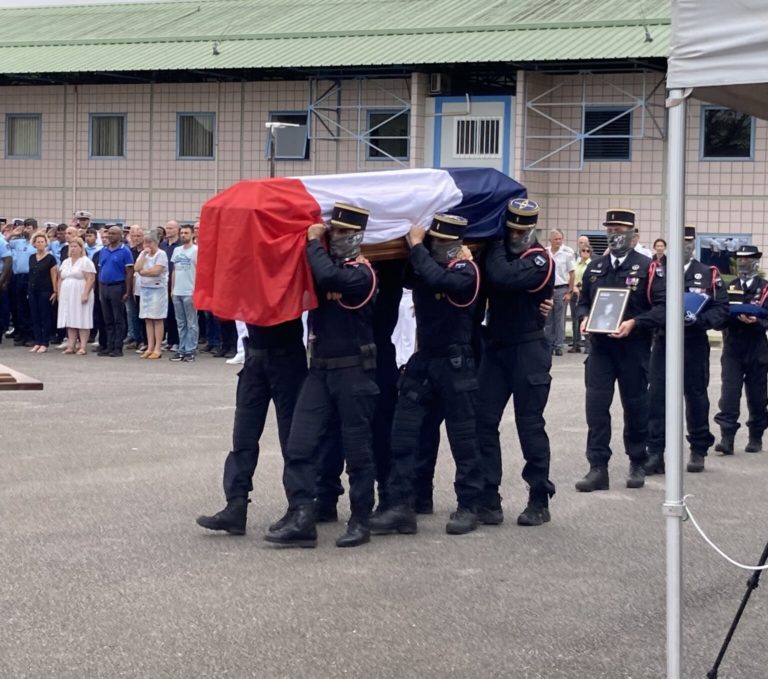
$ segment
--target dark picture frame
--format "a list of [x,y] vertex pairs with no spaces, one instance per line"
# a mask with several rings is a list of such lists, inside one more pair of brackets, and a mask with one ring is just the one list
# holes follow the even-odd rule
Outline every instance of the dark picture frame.
[[588,318],[586,327],[587,333],[602,334],[611,334],[616,333],[623,319],[629,296],[630,290],[626,288],[600,288],[596,292]]

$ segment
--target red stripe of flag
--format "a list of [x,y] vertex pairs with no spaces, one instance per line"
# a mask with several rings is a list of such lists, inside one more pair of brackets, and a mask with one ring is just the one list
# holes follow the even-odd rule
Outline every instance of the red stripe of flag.
[[242,320],[256,325],[269,326],[297,318],[303,311],[317,306],[311,272],[305,253],[307,226],[321,221],[321,208],[298,179],[280,179],[241,181],[213,197],[203,206],[198,241],[199,246],[194,301],[196,308],[208,310],[220,318]]

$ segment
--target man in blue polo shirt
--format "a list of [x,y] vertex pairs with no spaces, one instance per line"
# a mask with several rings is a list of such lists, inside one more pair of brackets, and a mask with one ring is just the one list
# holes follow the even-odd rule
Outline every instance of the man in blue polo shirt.
[[122,243],[122,231],[119,225],[109,225],[107,232],[108,245],[99,251],[99,268],[98,273],[100,301],[107,335],[106,347],[97,353],[100,356],[118,357],[123,355],[122,346],[127,327],[124,302],[132,292],[134,262],[131,253]]

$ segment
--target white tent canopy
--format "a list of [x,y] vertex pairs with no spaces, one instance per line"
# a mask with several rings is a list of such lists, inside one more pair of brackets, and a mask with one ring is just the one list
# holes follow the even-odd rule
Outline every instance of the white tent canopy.
[[764,118],[768,118],[768,0],[675,0],[672,9],[672,26],[671,53],[668,63],[668,89],[692,89],[696,98]]
[[692,95],[699,99],[763,118],[768,118],[768,0],[673,0],[671,53],[669,58],[667,79],[669,116],[667,165],[667,224],[668,258],[666,337],[666,411],[667,471],[664,510],[667,520],[667,679],[682,678],[682,521],[685,515],[682,472],[683,298],[682,235],[685,221],[685,147],[686,97]]

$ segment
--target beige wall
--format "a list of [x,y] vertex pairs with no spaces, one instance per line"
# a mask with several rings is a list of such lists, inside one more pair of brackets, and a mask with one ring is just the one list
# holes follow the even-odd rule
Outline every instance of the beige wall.
[[[581,146],[578,142],[535,166],[569,168],[573,170],[543,171],[539,169],[521,170],[520,181],[528,187],[530,196],[542,200],[545,227],[563,229],[567,242],[573,243],[579,232],[599,229],[606,210],[611,207],[627,207],[637,211],[642,243],[649,246],[656,237],[664,235],[665,196],[664,191],[666,142],[653,124],[652,115],[665,133],[664,86],[662,82],[648,101],[644,134],[641,128],[642,114],[640,108],[633,113],[633,133],[637,138],[631,141],[631,161],[613,162],[585,162],[579,170]],[[768,121],[756,120],[753,161],[706,161],[700,159],[701,104],[694,100],[689,103],[687,137],[686,222],[697,226],[699,233],[752,233],[754,243],[768,248],[768,229],[765,224],[768,192]],[[606,76],[555,76],[518,72],[517,129],[518,168],[530,165],[568,140],[551,138],[556,134],[569,135],[565,129],[526,106],[526,102],[559,104],[552,107],[541,106],[541,111],[576,130],[581,130],[582,97],[587,103],[630,104],[626,93],[638,98],[649,96],[663,74],[617,74]]]
[[[268,177],[269,165],[265,155],[266,131],[264,125],[270,111],[305,110],[309,101],[332,88],[331,82],[317,82],[312,93],[309,82],[288,82],[20,87],[0,88],[0,150],[5,148],[5,112],[42,113],[42,160],[0,160],[0,215],[10,218],[34,216],[41,220],[63,221],[76,209],[91,209],[98,218],[118,218],[148,226],[173,218],[186,220],[195,218],[203,201],[240,178]],[[606,208],[624,206],[637,210],[642,242],[648,244],[663,233],[665,142],[651,121],[651,112],[665,130],[663,82],[650,99],[643,136],[639,108],[633,115],[632,161],[620,162],[585,162],[580,170],[580,143],[573,144],[536,167],[572,167],[572,171],[523,169],[567,141],[552,136],[569,132],[526,106],[526,100],[559,105],[540,109],[576,131],[581,129],[582,96],[589,103],[629,103],[628,97],[648,96],[662,74],[618,74],[607,76],[552,76],[518,71],[514,166],[520,169],[517,177],[543,205],[544,226],[560,228],[571,243],[580,231],[599,229]],[[365,129],[365,117],[358,121],[358,107],[394,109],[410,103],[412,114],[410,167],[430,165],[425,137],[428,119],[426,76],[417,73],[410,79],[343,81],[342,90],[325,99],[326,115],[341,123],[338,142],[313,116],[310,161],[277,161],[277,174],[285,176],[397,168],[397,162],[366,160],[366,145],[353,138]],[[688,107],[687,221],[697,225],[700,233],[748,233],[763,248],[768,247],[768,231],[765,224],[768,168],[768,122],[756,121],[754,161],[703,161],[699,159],[700,105],[694,101]],[[176,113],[216,111],[217,160],[176,160]],[[127,113],[127,158],[118,160],[88,159],[89,113]]]
[[[309,82],[289,82],[18,87],[0,88],[0,149],[5,149],[5,113],[42,113],[42,156],[40,160],[0,159],[0,215],[8,218],[34,216],[39,220],[66,221],[76,209],[90,209],[97,218],[115,218],[150,226],[172,219],[193,220],[206,199],[240,179],[268,177],[269,163],[266,154],[267,131],[264,125],[271,111],[306,111],[310,96]],[[326,113],[349,132],[330,126],[340,139],[334,141],[313,115],[312,134],[320,138],[312,140],[310,160],[276,161],[276,175],[288,176],[396,168],[402,166],[390,160],[366,160],[367,146],[353,137],[366,129],[365,110],[358,120],[358,104],[371,109],[396,109],[411,101],[410,83],[406,79],[345,81],[337,99],[336,93],[323,105],[336,110]],[[178,112],[216,112],[216,160],[176,160],[176,116]],[[122,159],[89,159],[89,113],[126,113],[126,157]],[[423,163],[423,132],[413,143],[412,162]],[[416,111],[416,130],[423,129],[423,94],[421,112]],[[325,92],[333,83],[319,82],[317,92]]]

